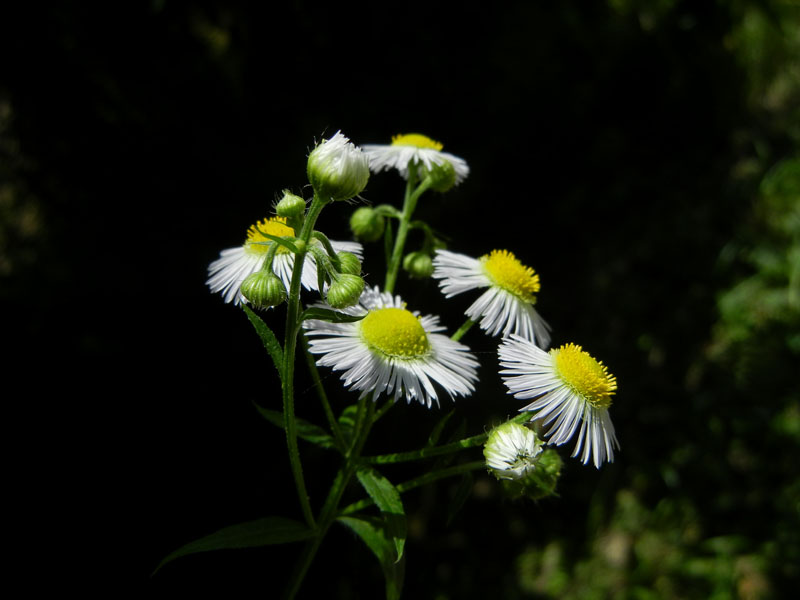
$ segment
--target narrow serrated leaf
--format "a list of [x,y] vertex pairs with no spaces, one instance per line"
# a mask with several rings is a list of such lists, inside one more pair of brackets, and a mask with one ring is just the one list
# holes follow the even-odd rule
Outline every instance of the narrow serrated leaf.
[[[302,419],[296,418],[296,428],[298,437],[316,445],[326,448],[335,448],[335,443],[333,437],[327,433],[320,427]],[[267,421],[280,428],[284,428],[284,418],[282,412],[266,409],[253,402],[254,405],[259,412]]]
[[165,557],[155,570],[154,574],[166,564],[182,556],[216,550],[250,548],[301,541],[313,537],[314,531],[304,524],[287,518],[279,517],[268,517],[227,527],[187,544]]
[[280,343],[275,335],[262,319],[251,309],[245,305],[241,305],[251,323],[255,328],[265,347],[272,359],[279,374],[282,376],[283,368],[283,351]]
[[359,321],[363,319],[365,315],[351,315],[341,312],[318,307],[309,307],[302,312],[300,318],[301,321],[313,319],[336,323],[350,323]]
[[404,559],[395,561],[395,552],[394,545],[385,529],[385,523],[375,518],[360,516],[356,517],[350,516],[342,516],[337,519],[358,535],[370,549],[380,562],[386,582],[386,600],[399,600],[402,590],[405,563]]
[[[295,244],[285,237],[275,236],[264,231],[258,228],[259,233],[268,239],[286,248],[292,252],[292,253],[297,254],[298,250]],[[262,242],[265,244],[267,242]]]
[[395,546],[396,560],[402,558],[407,531],[406,518],[400,494],[392,483],[376,470],[368,467],[362,467],[357,472],[357,477],[365,490],[378,507],[382,514],[386,525],[386,529]]

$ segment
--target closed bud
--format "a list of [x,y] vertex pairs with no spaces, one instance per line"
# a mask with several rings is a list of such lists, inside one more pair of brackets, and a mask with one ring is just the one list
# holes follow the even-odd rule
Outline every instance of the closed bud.
[[303,216],[306,208],[305,200],[301,197],[284,190],[284,197],[276,204],[276,212],[278,216],[287,218],[288,219],[295,219]]
[[284,285],[281,281],[274,273],[261,270],[250,275],[244,279],[241,285],[240,291],[243,297],[256,308],[265,308],[278,305],[285,301],[286,297],[286,291]]
[[363,191],[369,178],[369,159],[341,133],[337,132],[334,136],[318,145],[309,156],[307,166],[308,177],[316,193],[323,201],[351,199]]
[[457,178],[456,170],[451,162],[443,159],[439,164],[434,163],[430,169],[425,170],[424,175],[431,179],[431,189],[438,192],[446,192],[456,184]]
[[378,240],[383,234],[385,227],[385,218],[372,208],[366,206],[362,206],[353,213],[350,219],[350,228],[356,238],[363,241],[370,242]]
[[337,253],[340,265],[340,272],[344,274],[359,275],[361,274],[361,262],[355,254],[345,251]]
[[364,280],[358,275],[343,273],[333,281],[328,289],[326,297],[328,303],[331,307],[339,309],[350,307],[355,305],[358,301],[364,288]]
[[408,254],[404,257],[403,264],[404,270],[408,272],[411,277],[421,279],[430,277],[434,269],[432,258],[428,253],[421,251],[415,251]]

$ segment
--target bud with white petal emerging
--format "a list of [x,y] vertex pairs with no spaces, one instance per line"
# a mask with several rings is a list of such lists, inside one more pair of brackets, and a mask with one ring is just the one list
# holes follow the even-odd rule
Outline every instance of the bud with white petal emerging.
[[337,132],[334,136],[316,146],[309,156],[307,166],[308,177],[317,195],[324,201],[351,199],[363,191],[369,178],[369,159],[341,133]]

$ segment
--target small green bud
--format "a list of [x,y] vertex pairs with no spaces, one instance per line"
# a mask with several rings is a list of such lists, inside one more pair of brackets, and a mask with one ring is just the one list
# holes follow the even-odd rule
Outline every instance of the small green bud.
[[385,218],[371,207],[363,206],[354,211],[350,219],[350,228],[356,238],[366,242],[372,242],[378,240],[383,234],[385,227]]
[[435,191],[440,192],[445,192],[452,188],[456,183],[457,178],[455,169],[453,165],[450,161],[444,160],[441,164],[434,164],[430,170],[425,170],[424,176],[429,177],[432,182],[430,187]]
[[307,248],[307,244],[301,239],[294,239],[293,243],[296,249],[299,253],[305,252]]
[[340,309],[349,307],[354,305],[358,302],[365,285],[364,280],[358,275],[343,273],[335,280],[331,284],[327,292],[326,300],[331,307]]
[[284,196],[277,204],[275,208],[278,216],[287,218],[288,219],[295,219],[303,216],[305,212],[306,206],[305,200],[301,197],[293,194],[286,190],[284,190]]
[[324,201],[337,200],[347,200],[356,196],[363,191],[369,178],[369,164],[367,156],[357,147],[352,144],[341,132],[337,132],[334,136],[316,146],[309,156],[307,166],[308,177],[317,195]]
[[408,272],[411,277],[421,279],[430,277],[432,275],[434,268],[431,256],[427,253],[422,251],[415,251],[408,254],[404,257],[403,264],[404,270]]
[[274,273],[261,270],[250,275],[243,280],[240,289],[241,294],[256,308],[265,308],[278,305],[285,301],[286,297],[286,291],[282,282]]
[[355,254],[345,251],[341,252],[337,253],[337,257],[340,263],[340,272],[344,274],[361,275],[361,262]]

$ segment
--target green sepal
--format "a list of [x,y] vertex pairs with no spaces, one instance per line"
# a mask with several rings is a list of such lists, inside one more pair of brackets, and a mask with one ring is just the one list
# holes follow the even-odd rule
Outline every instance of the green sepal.
[[[296,428],[298,437],[308,442],[324,448],[337,448],[333,437],[327,433],[320,427],[302,419],[296,418]],[[259,412],[267,421],[280,428],[284,428],[284,417],[282,412],[272,410],[264,408],[253,402],[254,405]]]
[[253,311],[247,306],[243,304],[242,307],[249,320],[256,330],[271,358],[280,376],[282,376],[283,370],[283,351],[280,343],[275,335],[262,319]]
[[392,483],[376,470],[368,467],[361,467],[357,472],[357,476],[362,486],[381,511],[386,527],[386,532],[392,539],[395,547],[396,557],[398,561],[402,558],[407,532],[406,518],[400,494]]
[[356,517],[350,516],[344,516],[337,518],[340,522],[349,528],[360,537],[378,559],[382,568],[386,583],[386,600],[399,600],[401,595],[405,568],[405,559],[395,560],[395,546],[386,532],[385,523],[377,518],[361,516]]
[[[296,255],[298,253],[298,249],[288,238],[277,236],[272,235],[265,232],[258,228],[259,233],[268,239],[286,248]],[[259,242],[254,242],[257,244]]]
[[356,316],[329,309],[314,307],[309,307],[302,312],[300,316],[300,321],[313,319],[336,323],[350,323],[362,320],[367,315],[362,315]]
[[268,517],[223,528],[209,535],[189,543],[170,554],[162,560],[153,573],[157,573],[164,565],[180,557],[197,553],[217,550],[250,548],[295,542],[306,540],[314,536],[316,532],[304,524],[287,518],[279,517]]

